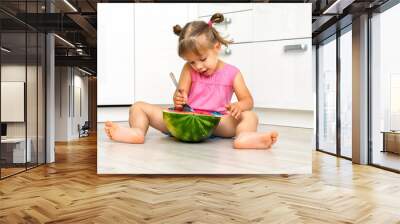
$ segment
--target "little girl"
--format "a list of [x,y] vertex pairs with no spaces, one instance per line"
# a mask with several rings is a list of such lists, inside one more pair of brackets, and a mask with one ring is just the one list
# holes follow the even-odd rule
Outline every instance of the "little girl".
[[[238,68],[222,61],[218,57],[222,44],[226,46],[231,43],[221,37],[217,30],[211,24],[223,22],[223,14],[218,13],[213,15],[208,23],[201,21],[188,22],[182,29],[179,25],[173,27],[174,33],[179,36],[178,53],[187,63],[183,67],[180,77],[178,87],[173,96],[175,108],[181,109],[183,104],[188,104],[195,110],[219,112],[224,114],[219,124],[214,131],[212,135],[223,137],[234,137],[233,147],[239,149],[243,148],[264,149],[270,148],[277,140],[278,132],[257,133],[258,119],[256,113],[252,111],[253,105],[253,99]],[[115,141],[128,143],[143,144],[149,125],[164,133],[169,133],[163,120],[162,107],[142,102],[136,102],[131,106],[129,114],[129,122],[130,128],[121,127],[111,122],[106,122],[105,130],[109,138]],[[233,91],[236,95],[238,102],[230,103]]]

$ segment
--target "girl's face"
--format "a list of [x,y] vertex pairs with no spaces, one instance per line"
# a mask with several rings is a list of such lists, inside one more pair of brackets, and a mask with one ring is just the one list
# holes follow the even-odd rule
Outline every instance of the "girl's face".
[[184,55],[183,59],[187,61],[195,71],[196,71],[203,75],[209,76],[213,74],[216,70],[218,66],[218,57],[221,46],[221,44],[220,43],[216,43],[213,48],[209,49],[207,49],[201,52],[199,56],[193,53],[188,53]]

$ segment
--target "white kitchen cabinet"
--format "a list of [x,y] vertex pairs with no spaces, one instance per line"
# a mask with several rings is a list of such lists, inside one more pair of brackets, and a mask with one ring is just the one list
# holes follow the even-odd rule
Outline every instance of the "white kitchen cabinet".
[[[215,28],[220,32],[221,36],[228,40],[232,40],[236,43],[245,42],[249,42],[253,41],[254,31],[253,33],[254,28],[253,23],[253,14],[251,10],[243,11],[231,13],[224,14],[224,21],[221,23],[214,23],[213,26]],[[208,22],[210,18],[208,17],[199,17],[204,21]]]
[[248,10],[252,10],[252,4],[250,3],[199,3],[198,6],[198,16],[208,16],[210,19],[213,14],[218,13],[227,13],[241,11]]
[[119,4],[102,3],[98,5],[98,24],[97,22],[98,42],[97,66],[98,70],[97,76],[98,84],[98,105],[116,105],[131,104],[134,99],[133,70],[134,72],[134,54],[135,50],[134,43],[134,28],[133,24],[134,18],[134,4],[123,3]]
[[[279,41],[246,43],[244,44],[234,44],[229,46],[228,54],[225,53],[226,47],[221,51],[221,59],[239,68],[254,99],[254,106],[262,108],[284,109],[305,110],[313,110],[311,52],[311,38],[306,39]],[[307,46],[306,50],[285,50],[285,46],[299,46]]]
[[312,15],[311,10],[311,3],[305,4],[291,4],[275,3],[271,4],[259,3],[253,3],[254,25],[254,41],[260,41],[275,40],[297,38],[306,38],[311,37],[311,31],[312,27],[311,18]]
[[[248,77],[250,86],[255,96],[255,106],[260,107],[282,109],[307,110],[313,110],[312,74],[312,53],[311,38],[304,39],[264,42],[258,42],[252,43],[255,54],[253,65],[253,75]],[[307,46],[307,50],[285,50],[285,46]]]
[[[239,68],[243,75],[246,83],[253,96],[255,107],[275,109],[302,110],[313,110],[312,76],[311,61],[311,4],[259,4],[244,4],[253,6],[253,10],[241,11],[237,8],[236,12],[224,13],[225,18],[231,20],[227,23],[213,25],[224,36],[230,36],[236,43],[223,48],[220,55],[221,59]],[[204,12],[207,5],[199,5],[199,13]],[[210,17],[199,17],[205,21]],[[214,4],[209,4],[211,9]],[[236,97],[231,100],[236,102]]]
[[181,71],[185,61],[179,57],[177,50],[178,40],[178,36],[173,33],[173,26],[179,24],[183,27],[188,20],[188,14],[189,8],[188,4],[146,4],[135,4],[135,69],[134,73],[135,95],[135,101],[144,101],[154,104],[172,104],[172,97],[175,87],[170,79],[169,73],[173,72],[178,79]]

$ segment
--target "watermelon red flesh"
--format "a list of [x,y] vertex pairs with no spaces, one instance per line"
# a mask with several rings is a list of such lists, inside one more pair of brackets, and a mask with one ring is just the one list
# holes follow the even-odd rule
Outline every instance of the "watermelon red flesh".
[[167,110],[163,110],[163,118],[168,130],[173,136],[182,141],[189,142],[198,142],[203,140],[209,137],[212,133],[219,123],[221,117],[192,113],[182,112],[178,112]]

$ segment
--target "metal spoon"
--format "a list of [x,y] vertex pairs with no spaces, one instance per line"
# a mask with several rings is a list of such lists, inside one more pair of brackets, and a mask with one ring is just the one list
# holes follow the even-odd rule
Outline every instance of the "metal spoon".
[[[190,112],[194,112],[193,108],[191,108],[188,104],[184,104],[183,107],[183,111]],[[178,88],[178,83],[173,73],[172,72],[169,74],[176,88]],[[182,93],[180,89],[177,90],[181,93]]]

